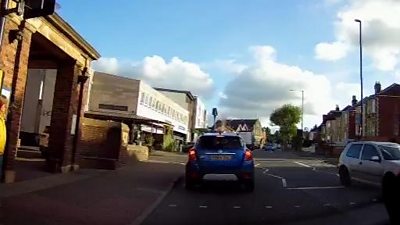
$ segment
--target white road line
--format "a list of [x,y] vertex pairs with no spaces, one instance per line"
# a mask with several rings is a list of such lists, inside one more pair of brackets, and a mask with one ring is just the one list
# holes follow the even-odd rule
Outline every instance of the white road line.
[[266,174],[269,170],[267,167],[263,172],[263,174]]
[[285,178],[272,174],[266,173],[264,174],[278,179],[283,179]]
[[201,205],[200,204],[199,208],[205,209],[209,207],[205,205]]
[[234,209],[240,209],[242,207],[240,206],[233,206]]
[[296,161],[293,161],[294,163],[304,167],[311,168],[312,166]]
[[287,183],[285,178],[272,174],[267,173],[264,171],[263,173],[266,175],[276,178],[281,180],[283,188],[286,188],[287,187]]
[[266,209],[272,209],[274,207],[270,206],[265,206]]
[[300,208],[302,206],[297,205],[293,206],[296,208]]
[[377,202],[379,200],[375,198],[371,200],[373,201],[371,202]]
[[171,207],[177,207],[177,205],[175,204],[171,204],[167,206]]
[[343,186],[326,186],[324,187],[298,187],[286,188],[289,190],[312,190],[327,189],[340,189],[345,187]]
[[330,207],[332,205],[329,203],[327,203],[322,206],[326,207]]
[[255,168],[256,167],[260,166],[260,163],[256,163],[258,164],[255,164]]
[[356,203],[354,202],[350,202],[349,205],[356,205]]
[[284,189],[285,187],[286,189],[287,185],[286,179],[282,178],[282,185]]

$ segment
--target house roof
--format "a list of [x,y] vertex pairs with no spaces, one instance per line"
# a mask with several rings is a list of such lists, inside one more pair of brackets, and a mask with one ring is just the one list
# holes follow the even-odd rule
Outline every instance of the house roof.
[[184,90],[169,89],[165,88],[153,87],[155,90],[167,92],[180,93],[186,94],[192,101],[193,99],[194,101],[195,97],[190,91]]
[[[394,83],[387,87],[377,94],[373,94],[364,98],[363,99],[364,103],[367,100],[374,98],[376,96],[383,95],[400,96],[400,85],[396,83]],[[360,102],[359,100],[355,106],[360,106],[361,104],[361,100]]]
[[96,61],[100,56],[100,55],[93,46],[88,43],[78,32],[60,16],[56,13],[53,14],[45,17],[45,19],[58,29],[80,48],[91,58]]

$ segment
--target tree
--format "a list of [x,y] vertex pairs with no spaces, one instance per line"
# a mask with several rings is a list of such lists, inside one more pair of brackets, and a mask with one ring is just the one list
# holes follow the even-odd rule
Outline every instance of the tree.
[[299,107],[288,104],[286,104],[281,107],[277,109],[274,110],[270,117],[270,121],[276,125],[280,127],[279,133],[284,145],[286,145],[297,133],[297,128],[296,124],[300,122],[301,116],[301,110]]

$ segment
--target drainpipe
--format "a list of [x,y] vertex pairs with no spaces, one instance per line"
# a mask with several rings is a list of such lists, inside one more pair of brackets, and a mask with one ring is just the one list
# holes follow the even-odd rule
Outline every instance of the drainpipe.
[[83,95],[85,84],[89,77],[89,76],[86,75],[88,67],[86,65],[83,69],[82,74],[78,76],[78,83],[80,84],[79,97],[77,111],[76,124],[75,129],[75,133],[73,142],[72,162],[71,161],[74,170],[75,169],[74,166],[75,166],[76,158],[76,154],[78,145],[79,135],[80,126],[81,114],[83,99]]
[[0,51],[1,53],[2,46],[2,42],[4,34],[5,27],[5,23],[6,19],[5,20],[6,15],[6,11],[8,6],[9,0],[2,0],[1,3],[1,8],[0,13],[1,11],[0,24]]

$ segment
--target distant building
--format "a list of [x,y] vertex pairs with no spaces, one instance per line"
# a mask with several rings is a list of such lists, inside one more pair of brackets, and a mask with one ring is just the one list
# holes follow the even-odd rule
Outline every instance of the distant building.
[[88,115],[96,117],[103,116],[113,118],[120,118],[121,121],[130,121],[140,125],[141,130],[153,133],[163,133],[163,124],[169,124],[173,126],[174,135],[179,139],[183,141],[187,138],[189,118],[189,112],[184,108],[174,101],[142,81],[99,72],[95,72],[93,79],[93,83],[91,87],[91,91]]
[[[244,138],[245,137],[249,136],[251,139],[252,145],[256,146],[260,146],[264,144],[265,138],[265,132],[262,128],[261,123],[258,119],[227,119],[229,120],[217,121],[214,130],[218,130],[222,128],[224,131],[228,131],[242,133]],[[249,144],[250,140],[247,140],[246,143]]]
[[199,97],[192,95],[191,91],[182,90],[178,90],[162,88],[153,88],[162,93],[174,101],[189,112],[189,118],[187,136],[187,141],[189,142],[194,140],[196,136],[196,129],[202,128],[206,128],[206,124],[207,112],[205,106],[202,102]]

